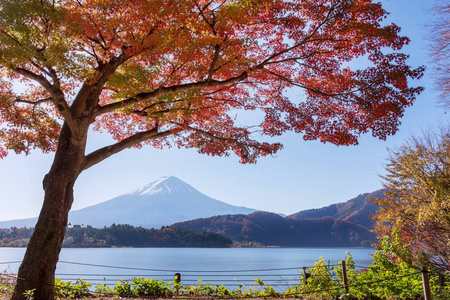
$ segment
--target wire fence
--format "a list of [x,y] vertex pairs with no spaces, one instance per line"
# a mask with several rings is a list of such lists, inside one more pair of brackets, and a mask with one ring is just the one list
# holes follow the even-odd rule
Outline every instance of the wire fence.
[[[66,264],[93,267],[100,269],[109,269],[133,271],[139,271],[139,273],[113,273],[109,272],[83,273],[55,273],[56,277],[64,281],[76,281],[80,278],[93,284],[93,285],[102,284],[109,286],[114,286],[121,280],[127,280],[138,277],[149,278],[171,282],[177,273],[181,275],[181,280],[183,284],[192,285],[198,283],[200,279],[204,283],[209,283],[213,285],[223,285],[230,288],[235,288],[241,286],[250,287],[254,287],[258,285],[255,281],[256,278],[261,279],[264,283],[273,287],[278,291],[282,292],[291,286],[301,283],[302,275],[302,269],[307,269],[312,268],[312,266],[281,268],[220,270],[187,270],[165,269],[143,268],[129,267],[76,262],[68,261],[58,261],[62,264]],[[11,261],[9,262],[0,262],[0,265],[21,263],[18,261]],[[331,271],[334,266],[330,264],[326,267]]]
[[[169,282],[173,281],[176,274],[181,275],[181,282],[186,285],[193,285],[201,281],[206,284],[217,285],[223,285],[229,288],[235,288],[240,286],[249,287],[255,287],[260,285],[254,281],[257,278],[276,289],[277,291],[282,292],[294,285],[301,284],[302,274],[302,269],[308,269],[313,267],[311,266],[300,267],[256,269],[214,270],[186,270],[164,269],[142,268],[95,264],[67,261],[58,261],[62,264],[66,264],[93,267],[100,269],[109,269],[133,271],[140,271],[135,273],[106,272],[84,273],[55,273],[56,277],[64,281],[75,281],[79,279],[90,282],[93,285],[101,284],[113,287],[121,280],[129,280],[133,278],[150,278]],[[20,263],[20,261],[11,261],[7,262],[0,262],[0,265],[8,265]],[[330,274],[334,266],[329,264]]]
[[[89,282],[94,286],[111,287],[110,291],[121,282],[130,281],[134,278],[146,278],[168,282],[180,282],[180,285],[187,287],[199,284],[225,287],[232,290],[251,289],[270,286],[275,293],[279,293],[286,297],[322,293],[331,293],[364,286],[371,287],[381,283],[393,283],[407,277],[416,277],[425,271],[415,271],[400,275],[386,274],[383,279],[353,283],[349,283],[342,280],[346,271],[345,262],[334,264],[284,268],[220,270],[185,270],[163,269],[141,268],[66,261],[62,261],[58,263],[98,268],[98,270],[110,269],[117,270],[117,272],[92,272],[78,273],[74,272],[56,273],[56,277],[63,282],[75,282],[80,279],[84,282]],[[309,283],[315,280],[324,280],[328,280],[329,286],[321,289]],[[2,273],[0,277],[9,280],[28,280],[9,273]],[[20,261],[11,261],[7,262],[0,262],[0,265],[9,265],[22,263]],[[368,266],[352,266],[353,268],[364,271]],[[425,282],[415,282],[415,287],[421,285],[426,286]],[[92,286],[88,292],[94,292]],[[106,296],[109,292],[103,292]],[[428,291],[424,291],[425,296]],[[133,271],[132,273],[124,271]]]
[[60,261],[60,263],[121,270],[126,270],[139,271],[139,273],[105,273],[101,272],[95,273],[56,273],[57,277],[67,281],[74,281],[81,278],[94,284],[103,284],[107,286],[115,286],[119,280],[123,280],[140,277],[145,278],[150,278],[169,282],[173,281],[176,274],[179,274],[181,282],[185,285],[193,285],[202,280],[203,283],[208,283],[212,285],[223,285],[229,288],[235,288],[243,285],[247,287],[256,286],[255,278],[261,279],[265,284],[270,285],[280,291],[287,288],[292,285],[300,284],[301,274],[298,267],[282,268],[255,269],[215,270],[186,270],[164,269],[139,268],[118,266],[90,264],[66,261]]

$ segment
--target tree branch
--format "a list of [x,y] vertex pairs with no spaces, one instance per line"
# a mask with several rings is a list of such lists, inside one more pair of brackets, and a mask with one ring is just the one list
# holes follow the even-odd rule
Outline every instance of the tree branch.
[[207,80],[198,82],[176,85],[168,87],[161,87],[151,92],[144,93],[140,93],[134,96],[124,100],[117,102],[109,104],[99,108],[96,115],[100,115],[106,113],[131,105],[160,96],[178,92],[182,91],[186,91],[198,88],[212,87],[219,86],[224,86],[232,84],[246,79],[249,76],[246,70],[239,75],[229,79],[221,81],[213,80]]
[[220,52],[221,45],[216,45],[214,55],[209,69],[208,76],[207,80],[209,81],[212,80],[212,77],[215,71],[215,63],[216,65]]
[[35,101],[26,100],[17,98],[17,99],[13,101],[16,103],[23,103],[36,106],[42,103],[53,102],[53,98],[49,97]]
[[314,28],[311,33],[300,42],[282,51],[273,54],[260,63],[236,76],[228,79],[220,81],[211,79],[213,74],[218,69],[214,69],[220,50],[220,46],[216,46],[212,62],[211,63],[207,79],[202,81],[175,85],[167,87],[162,86],[150,92],[140,93],[121,101],[108,104],[97,109],[95,116],[96,116],[106,113],[144,101],[161,96],[182,91],[186,91],[198,88],[225,86],[242,81],[248,77],[249,72],[260,69],[263,69],[265,65],[271,63],[272,60],[281,56],[286,53],[295,49],[311,41],[311,39],[320,29],[323,26],[333,17],[334,6],[332,6],[323,21]]
[[158,126],[152,129],[147,131],[137,133],[123,140],[116,143],[99,149],[87,155],[82,169],[85,170],[96,164],[117,153],[125,149],[136,145],[144,141],[156,139],[169,136],[173,134],[170,130],[158,132]]
[[356,103],[356,102],[344,99],[338,99],[339,96],[342,96],[350,94],[354,94],[362,90],[363,89],[362,87],[358,89],[340,93],[327,93],[322,91],[318,89],[312,88],[300,83],[294,81],[284,76],[271,71],[264,68],[264,70],[266,70],[271,74],[281,80],[293,85],[323,96],[337,99],[341,101],[348,102]]
[[317,26],[313,31],[300,42],[282,51],[273,54],[266,59],[261,63],[260,62],[259,66],[262,67],[267,64],[272,60],[278,57],[295,49],[300,47],[309,42],[311,42],[311,38],[318,32],[320,28],[326,24],[331,18],[332,17],[332,13],[334,10],[335,6],[332,6],[328,12],[327,15],[323,21],[319,24]]
[[[73,122],[73,117],[70,108],[65,100],[64,93],[60,90],[59,85],[59,81],[55,82],[55,85],[53,85],[42,75],[38,75],[28,70],[21,68],[16,68],[14,71],[18,74],[23,76],[36,82],[40,85],[50,94],[54,104],[55,104],[59,112],[63,117],[70,127],[72,127],[74,123]],[[56,77],[53,70],[52,75],[54,81]]]
[[[126,60],[130,58],[125,52],[126,48],[124,48],[121,54],[110,61],[104,64],[98,66],[95,70],[97,74],[97,77],[94,83],[84,83],[80,89],[72,105],[72,114],[77,118],[81,117],[87,114],[90,114],[90,109],[97,109],[98,101],[92,100],[92,99],[99,99],[100,94],[103,90],[106,83],[119,66],[125,62]],[[88,99],[91,99],[91,100],[88,104]],[[99,115],[94,113],[95,116]]]

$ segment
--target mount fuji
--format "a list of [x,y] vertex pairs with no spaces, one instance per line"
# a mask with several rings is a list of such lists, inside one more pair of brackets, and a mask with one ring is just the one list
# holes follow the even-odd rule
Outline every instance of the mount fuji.
[[[250,208],[235,206],[213,199],[201,193],[188,184],[177,178],[172,176],[167,176],[159,179],[149,184],[135,190],[112,199],[98,204],[81,209],[69,212],[69,222],[72,224],[83,224],[101,228],[105,226],[109,226],[114,223],[119,224],[126,224],[148,228],[158,228],[178,222],[221,215],[232,214],[249,214],[257,210]],[[37,218],[28,219],[5,221],[0,221],[0,228],[5,228],[14,226],[19,227],[25,226],[34,228]]]

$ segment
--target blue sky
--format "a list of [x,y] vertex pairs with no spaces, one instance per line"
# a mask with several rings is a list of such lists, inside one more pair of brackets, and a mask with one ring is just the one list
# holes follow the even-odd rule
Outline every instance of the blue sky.
[[[399,146],[410,136],[449,123],[445,108],[439,106],[430,75],[431,71],[429,43],[426,38],[430,33],[425,25],[433,20],[432,1],[414,0],[384,0],[384,8],[392,13],[387,20],[402,26],[402,33],[413,41],[402,51],[411,55],[409,62],[412,66],[427,65],[426,77],[414,84],[425,86],[426,90],[418,98],[414,106],[407,109],[398,133],[383,142],[368,135],[361,137],[359,146],[339,147],[314,141],[306,142],[298,135],[292,133],[279,138],[285,147],[274,157],[261,158],[256,165],[241,165],[235,156],[221,158],[202,155],[193,150],[175,148],[158,150],[147,147],[140,150],[127,150],[95,166],[81,174],[75,186],[75,199],[73,210],[105,201],[153,181],[162,176],[173,175],[190,184],[204,194],[227,203],[264,210],[289,214],[305,209],[316,208],[348,200],[362,193],[374,191],[382,187],[379,175],[384,173],[384,164],[388,155],[387,149]],[[10,153],[8,157],[0,161],[0,220],[5,220],[37,216],[43,202],[42,179],[50,167],[53,154],[45,155],[36,151],[27,156]],[[107,137],[96,134],[90,141],[92,148],[109,142]]]

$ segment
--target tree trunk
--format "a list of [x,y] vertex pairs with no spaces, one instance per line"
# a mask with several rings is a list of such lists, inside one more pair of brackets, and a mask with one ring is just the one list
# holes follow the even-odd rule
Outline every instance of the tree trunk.
[[73,200],[73,187],[76,180],[81,171],[81,167],[84,156],[84,148],[71,143],[71,134],[65,125],[62,131],[59,145],[51,169],[44,179],[43,183],[45,195],[44,196],[44,202],[33,234],[30,240],[22,263],[18,272],[18,278],[12,298],[12,300],[20,300],[25,299],[24,293],[28,291],[34,290],[34,299],[39,300],[49,300],[54,298],[54,282],[56,266],[62,246],[68,220],[68,216]]

